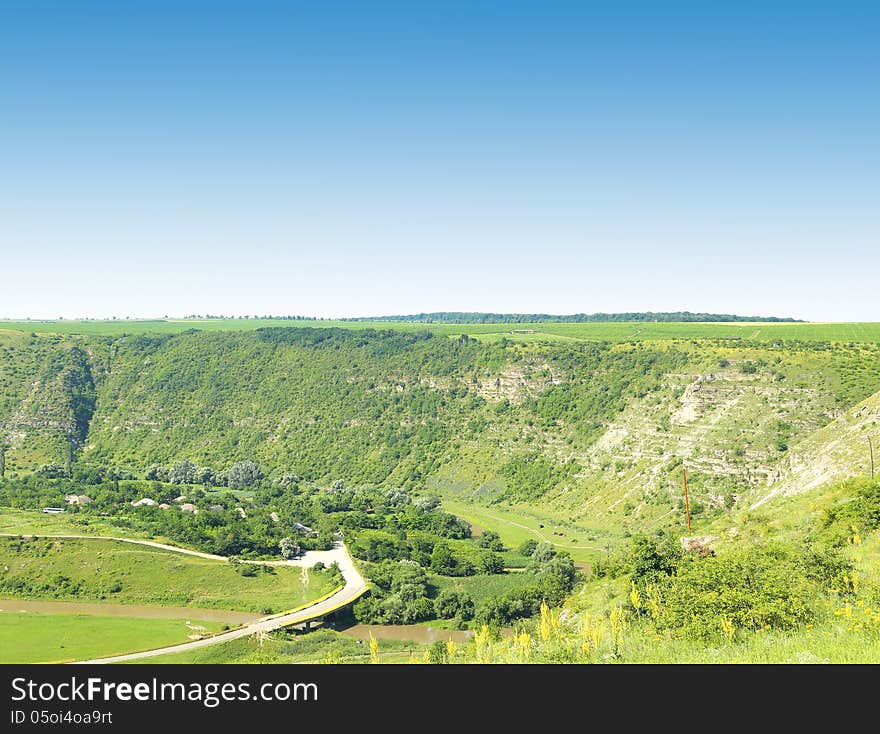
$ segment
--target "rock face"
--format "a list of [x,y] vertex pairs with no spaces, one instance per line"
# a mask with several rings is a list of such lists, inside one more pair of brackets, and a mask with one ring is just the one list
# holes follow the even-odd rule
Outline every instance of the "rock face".
[[293,329],[277,334],[190,333],[169,337],[50,337],[0,331],[0,435],[7,472],[32,470],[51,462],[61,473],[69,458],[141,472],[152,464],[168,465],[184,457],[221,469],[234,461],[255,458],[273,478],[306,469],[314,477],[338,476],[342,465],[346,481],[417,487],[443,482],[448,491],[510,499],[515,482],[541,486],[528,500],[578,520],[612,514],[647,525],[680,511],[682,468],[687,468],[694,511],[738,501],[757,505],[772,496],[806,490],[835,479],[868,471],[867,435],[875,435],[880,469],[879,398],[852,405],[880,387],[880,349],[875,345],[798,347],[677,340],[659,345],[635,341],[613,345],[570,342],[492,347],[480,343],[330,330]]
[[583,470],[578,477],[587,490],[557,498],[576,516],[588,517],[632,505],[632,513],[669,512],[682,496],[682,466],[686,467],[691,481],[692,496],[708,506],[718,506],[765,487],[788,467],[788,454],[780,448],[783,437],[807,435],[827,424],[833,398],[818,387],[775,380],[767,370],[745,375],[734,365],[696,374],[666,374],[659,390],[631,401],[623,412],[609,424],[600,438],[585,451],[574,455]]
[[790,495],[806,491],[856,475],[869,475],[871,470],[871,447],[867,439],[872,438],[874,452],[875,470],[880,469],[880,393],[877,393],[836,418],[829,424],[799,442],[790,452],[788,465],[776,474],[767,488],[755,493],[751,507],[757,507],[778,495]]

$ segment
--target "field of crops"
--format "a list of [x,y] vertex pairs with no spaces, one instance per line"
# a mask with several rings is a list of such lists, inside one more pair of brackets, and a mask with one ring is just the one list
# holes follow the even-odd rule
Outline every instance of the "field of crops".
[[286,327],[363,329],[370,328],[414,332],[427,330],[451,336],[466,334],[479,338],[496,339],[505,338],[526,341],[547,340],[629,341],[707,338],[766,341],[789,340],[859,342],[880,342],[880,323],[866,323],[702,322],[681,323],[671,322],[644,322],[500,324],[432,324],[410,322],[265,319],[183,319],[179,320],[0,321],[0,330],[42,333],[116,335],[131,333],[177,333],[192,329],[211,331],[251,330],[274,326]]

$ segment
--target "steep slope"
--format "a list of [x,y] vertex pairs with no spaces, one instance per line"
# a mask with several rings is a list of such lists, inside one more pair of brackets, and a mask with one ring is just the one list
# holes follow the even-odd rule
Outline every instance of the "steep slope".
[[423,334],[386,334],[377,332],[311,329],[270,329],[257,332],[225,334],[195,333],[146,341],[119,340],[111,370],[99,388],[99,410],[92,424],[84,454],[89,462],[144,468],[153,463],[169,463],[184,457],[219,470],[238,460],[253,459],[274,475],[293,473],[308,477],[379,483],[409,483],[432,471],[469,421],[487,402],[479,395],[480,372],[492,371],[501,351],[466,339],[455,340]]
[[[741,498],[751,503],[761,501],[767,488],[776,494],[864,470],[867,444],[859,435],[860,416],[846,417],[843,412],[880,388],[880,346],[868,343],[760,342],[735,339],[605,342],[523,342],[312,326],[239,332],[195,331],[167,335],[41,336],[0,332],[0,421],[8,471],[28,471],[49,463],[64,466],[72,450],[76,463],[123,468],[142,476],[151,465],[186,459],[219,472],[244,459],[256,460],[272,478],[294,473],[318,482],[367,483],[428,489],[469,502],[503,501],[562,519],[619,528],[660,527],[680,520],[681,466],[687,467],[694,514],[715,512]],[[832,443],[843,429],[854,438]]]
[[96,401],[95,387],[89,354],[78,343],[55,338],[39,338],[20,335],[5,336],[0,341],[3,357],[0,361],[0,385],[3,397],[0,401],[0,440],[3,444],[6,469],[28,468],[41,463],[67,464],[86,437]]
[[777,496],[786,496],[808,491],[852,476],[869,476],[871,471],[871,449],[869,438],[873,444],[875,471],[880,476],[880,392],[841,414],[829,424],[800,441],[789,453],[787,466],[765,487],[760,487],[750,498],[754,508]]
[[628,401],[626,408],[606,424],[600,437],[583,451],[556,443],[560,456],[576,460],[581,470],[565,484],[548,492],[540,503],[570,518],[633,527],[660,524],[674,515],[677,523],[682,495],[682,467],[688,471],[690,493],[695,514],[728,506],[741,496],[777,478],[788,464],[788,444],[826,425],[839,412],[827,365],[810,354],[791,354],[771,365],[766,361],[766,351],[715,349],[693,352],[684,370],[664,374],[657,389]]

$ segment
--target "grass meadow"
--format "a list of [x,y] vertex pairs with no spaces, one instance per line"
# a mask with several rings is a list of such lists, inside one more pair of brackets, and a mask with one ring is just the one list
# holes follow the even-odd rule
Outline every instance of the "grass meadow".
[[784,340],[854,342],[880,342],[880,323],[794,323],[772,322],[638,322],[483,324],[430,324],[418,322],[261,319],[172,319],[166,320],[112,320],[0,321],[0,331],[64,334],[118,335],[125,334],[161,334],[178,333],[192,329],[208,331],[230,331],[251,330],[267,327],[337,328],[352,329],[390,329],[408,332],[428,330],[453,337],[463,334],[489,340],[505,338],[522,341],[563,341],[570,340],[619,342],[685,339],[722,339],[751,340],[761,342]]
[[298,567],[274,567],[251,576],[242,576],[232,564],[121,542],[96,539],[64,539],[43,537],[35,540],[0,538],[0,569],[6,568],[0,576],[0,597],[105,602],[116,604],[151,605],[235,610],[265,614],[298,607],[329,592],[335,584],[322,572],[304,574]]
[[[64,662],[138,651],[187,641],[195,630],[183,620],[82,615],[0,612],[0,663],[33,663]],[[220,629],[219,623],[199,621],[199,632],[214,632]]]

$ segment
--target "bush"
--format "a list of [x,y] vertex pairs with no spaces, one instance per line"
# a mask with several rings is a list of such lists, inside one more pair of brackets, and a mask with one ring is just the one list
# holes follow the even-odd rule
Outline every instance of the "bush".
[[821,520],[822,536],[835,545],[844,545],[853,537],[852,525],[862,532],[871,532],[880,528],[880,482],[863,479],[854,479],[843,483],[842,487],[845,491],[845,499],[842,503],[826,509]]
[[627,562],[630,572],[636,580],[652,580],[659,577],[672,575],[676,570],[683,557],[683,551],[674,537],[650,537],[642,535],[633,536],[632,547]]
[[476,568],[479,573],[490,574],[498,574],[503,573],[505,569],[503,557],[498,553],[491,551],[485,551],[480,554],[478,559]]
[[662,599],[657,626],[701,639],[716,638],[722,634],[721,620],[730,620],[736,628],[755,630],[770,628],[785,630],[795,629],[812,620],[820,597],[821,586],[804,575],[802,561],[779,545],[733,550],[721,556],[689,556],[679,564],[675,574],[658,581]]
[[474,614],[474,601],[469,595],[462,591],[450,590],[444,590],[434,601],[434,611],[437,617],[443,619],[449,619],[458,618],[466,621],[472,619]]
[[479,536],[478,543],[479,547],[496,551],[500,551],[504,550],[503,544],[497,532],[486,530]]

